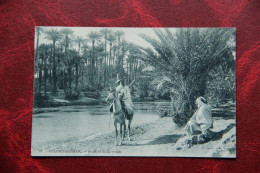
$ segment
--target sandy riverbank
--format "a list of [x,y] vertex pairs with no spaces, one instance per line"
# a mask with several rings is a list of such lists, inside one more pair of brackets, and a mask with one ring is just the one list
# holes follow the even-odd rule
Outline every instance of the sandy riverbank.
[[122,146],[115,146],[114,133],[103,133],[79,138],[69,139],[65,141],[58,141],[32,147],[32,155],[35,156],[145,156],[176,157],[180,156],[191,157],[223,157],[234,158],[236,154],[235,151],[236,150],[235,123],[235,119],[225,120],[219,118],[214,120],[214,132],[222,132],[221,138],[199,145],[194,145],[190,143],[190,138],[186,136],[179,140],[180,137],[184,134],[183,130],[178,128],[172,121],[171,117],[166,117],[153,122],[136,126],[133,125],[131,135],[132,141],[123,141]]

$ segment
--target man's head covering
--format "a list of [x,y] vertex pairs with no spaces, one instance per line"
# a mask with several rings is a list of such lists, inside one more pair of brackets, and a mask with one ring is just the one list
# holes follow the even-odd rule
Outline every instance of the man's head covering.
[[198,99],[205,103],[207,103],[207,101],[204,97],[200,96]]
[[119,76],[119,74],[117,74],[117,79],[116,83],[119,83],[121,80]]
[[196,101],[196,102],[198,105],[207,104],[207,100],[203,97],[201,96],[197,98]]

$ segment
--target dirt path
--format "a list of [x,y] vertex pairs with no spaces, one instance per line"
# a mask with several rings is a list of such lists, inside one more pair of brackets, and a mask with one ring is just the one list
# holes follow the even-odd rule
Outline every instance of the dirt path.
[[[222,138],[217,141],[213,141],[202,145],[190,146],[183,146],[183,148],[177,151],[175,145],[184,132],[182,129],[178,129],[172,121],[171,117],[165,117],[154,122],[133,127],[131,134],[132,141],[123,141],[122,146],[115,146],[114,133],[108,133],[98,134],[91,136],[54,143],[49,144],[32,149],[32,155],[45,156],[115,156],[176,156],[185,156],[190,157],[195,156],[200,157],[198,156],[206,157],[213,156],[216,151],[215,145],[219,147],[223,139]],[[234,123],[234,120],[216,120],[215,123],[216,131],[224,130],[230,123]],[[219,156],[223,153],[225,149],[218,152]]]

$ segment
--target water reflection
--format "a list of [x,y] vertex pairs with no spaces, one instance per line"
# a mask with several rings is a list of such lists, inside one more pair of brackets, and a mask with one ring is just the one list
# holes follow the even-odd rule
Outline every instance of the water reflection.
[[[32,144],[35,145],[52,141],[63,140],[76,137],[80,138],[81,137],[98,133],[109,132],[114,130],[112,124],[109,129],[110,114],[108,105],[97,105],[93,106],[73,106],[50,108],[43,108],[44,113],[40,113],[33,115],[32,134]],[[158,103],[154,102],[142,103],[143,102],[134,103],[135,107],[135,113],[133,121],[133,126],[154,121],[159,118],[156,109],[157,105],[163,105],[170,108],[170,104],[166,102],[162,102]]]

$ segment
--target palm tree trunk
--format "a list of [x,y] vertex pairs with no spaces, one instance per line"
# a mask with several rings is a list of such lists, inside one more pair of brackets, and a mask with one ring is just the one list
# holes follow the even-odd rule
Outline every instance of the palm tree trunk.
[[106,64],[107,52],[106,47],[107,49],[107,36],[105,36],[105,43],[104,47],[105,53],[104,60],[103,71],[104,69],[103,73],[104,71],[103,75],[104,79],[103,81],[103,85],[106,86],[106,74],[107,76],[106,71]]
[[79,72],[78,63],[76,63],[76,68],[75,66],[76,70],[76,80],[75,78],[76,82],[75,80],[76,84],[75,89],[78,90],[78,86]]
[[95,64],[94,49],[95,40],[92,40],[92,55],[91,70],[91,83],[93,86],[94,78],[94,74],[95,76],[94,70]]
[[130,70],[129,77],[129,81],[132,81],[133,77],[132,79],[132,72],[133,74],[132,69],[132,59],[130,62]]
[[42,61],[41,64],[39,66],[39,74],[38,87],[38,93],[41,93],[42,79]]
[[112,51],[112,42],[110,42],[110,49],[109,56],[110,54],[109,58],[108,63],[109,61],[109,67],[108,75],[109,79],[112,72],[111,67]]
[[79,76],[79,65],[80,61],[79,63],[80,59],[80,43],[78,43],[78,61],[76,63],[76,90],[78,90],[78,86]]
[[55,43],[57,42],[53,41],[53,79],[52,77],[53,81],[53,88],[52,86],[53,90],[53,95],[56,95],[57,89],[56,83],[57,81],[56,67],[55,52]]
[[46,96],[47,86],[47,72],[48,74],[47,65],[47,48],[45,48],[44,63],[44,96]]
[[64,91],[66,87],[65,84],[66,77],[65,76],[65,67],[63,70],[63,89]]
[[[36,30],[37,34],[36,48],[34,59],[34,64],[35,68],[36,68],[37,68],[36,63],[37,57],[38,59],[38,55],[39,43],[39,38],[40,32],[37,28]],[[34,70],[34,73],[36,73],[37,69]]]
[[71,83],[72,83],[71,80],[71,66],[69,61],[68,74],[68,90],[69,94],[70,94],[72,90]]
[[81,76],[81,81],[83,87],[84,85],[84,66],[82,67]]
[[53,81],[52,77],[53,79],[52,75],[52,71],[51,68],[49,73],[49,77],[50,87],[51,85],[50,92],[52,89]]

